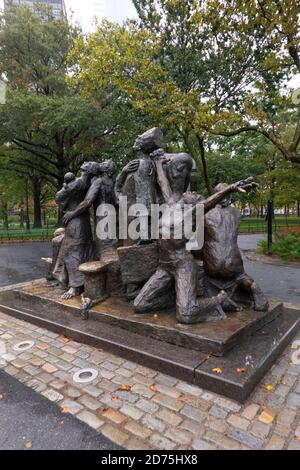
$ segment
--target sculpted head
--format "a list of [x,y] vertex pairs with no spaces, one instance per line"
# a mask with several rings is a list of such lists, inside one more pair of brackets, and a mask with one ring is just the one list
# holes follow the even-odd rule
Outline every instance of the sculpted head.
[[98,165],[100,165],[96,162],[84,162],[81,167],[80,169],[81,171],[81,175],[84,176],[93,176],[97,175],[98,171]]
[[[217,193],[224,190],[228,188],[230,186],[226,183],[219,183],[214,189],[214,193]],[[232,200],[231,199],[227,197],[219,204],[223,206],[221,207],[228,207],[232,202]]]
[[137,137],[137,138],[134,144],[133,149],[136,153],[140,151],[146,154],[149,154],[160,148],[164,148],[164,137],[162,131],[158,128],[152,128],[141,135]]
[[115,174],[116,170],[116,166],[114,162],[112,160],[108,160],[99,164],[99,174],[101,175],[105,174],[111,177]]
[[167,166],[167,174],[172,190],[178,194],[182,194],[186,192],[190,184],[192,169],[193,171],[194,162],[190,155],[182,153],[171,155],[169,162]]

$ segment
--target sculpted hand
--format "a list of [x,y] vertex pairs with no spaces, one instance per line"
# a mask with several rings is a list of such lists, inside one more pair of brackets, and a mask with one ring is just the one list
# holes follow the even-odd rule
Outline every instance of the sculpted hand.
[[71,219],[72,221],[73,216],[73,212],[70,211],[66,213],[63,217],[63,219],[62,219],[65,226],[70,222]]
[[134,160],[130,162],[124,167],[123,172],[128,173],[132,173],[136,172],[139,168],[140,164],[140,161],[138,160]]
[[232,187],[233,191],[237,191],[243,193],[245,193],[257,188],[258,186],[258,185],[251,176],[249,178],[240,181],[232,185]]

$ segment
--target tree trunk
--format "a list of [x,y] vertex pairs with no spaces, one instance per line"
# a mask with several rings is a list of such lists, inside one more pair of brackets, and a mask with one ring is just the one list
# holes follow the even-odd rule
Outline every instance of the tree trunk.
[[204,180],[206,188],[208,192],[208,196],[212,194],[212,190],[209,176],[208,171],[206,159],[205,154],[204,139],[197,135],[198,145],[199,143],[201,161],[203,173]]
[[297,216],[300,217],[300,201],[297,201]]
[[42,228],[42,221],[41,200],[41,186],[42,186],[40,177],[37,177],[33,176],[31,180],[33,197],[34,209],[34,220],[33,227],[36,228]]
[[30,231],[30,226],[29,209],[29,202],[28,185],[28,181],[26,181],[26,189],[25,202],[26,220],[26,230]]

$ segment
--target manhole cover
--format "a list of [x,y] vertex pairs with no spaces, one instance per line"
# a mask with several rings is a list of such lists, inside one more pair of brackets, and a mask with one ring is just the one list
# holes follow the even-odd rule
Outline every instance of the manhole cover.
[[22,352],[28,350],[34,346],[34,341],[28,340],[29,341],[24,341],[19,343],[15,345],[14,345],[13,349],[18,352]]
[[73,379],[74,382],[77,383],[87,383],[91,382],[97,378],[98,376],[98,371],[94,369],[82,369],[74,374]]

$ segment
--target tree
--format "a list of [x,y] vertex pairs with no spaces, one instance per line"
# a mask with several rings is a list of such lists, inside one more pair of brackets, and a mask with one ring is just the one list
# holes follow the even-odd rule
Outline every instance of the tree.
[[[9,147],[9,156],[8,165],[13,169],[29,174],[35,206],[35,225],[41,225],[41,196],[44,184],[50,185],[54,191],[62,187],[64,174],[68,171],[77,173],[83,161],[89,159],[101,159],[110,154],[115,145],[121,150],[120,138],[129,135],[128,129],[132,123],[132,111],[126,102],[119,100],[119,96],[109,87],[103,88],[97,87],[97,99],[90,100],[80,93],[79,87],[70,84],[66,79],[73,74],[73,70],[68,60],[68,55],[76,39],[81,38],[81,32],[70,24],[66,18],[55,19],[51,10],[40,7],[33,11],[29,8],[11,6],[0,19],[0,73],[4,74],[8,81],[6,105],[1,106],[0,125],[0,143]],[[0,154],[4,159],[7,155],[6,148],[2,147]]]

